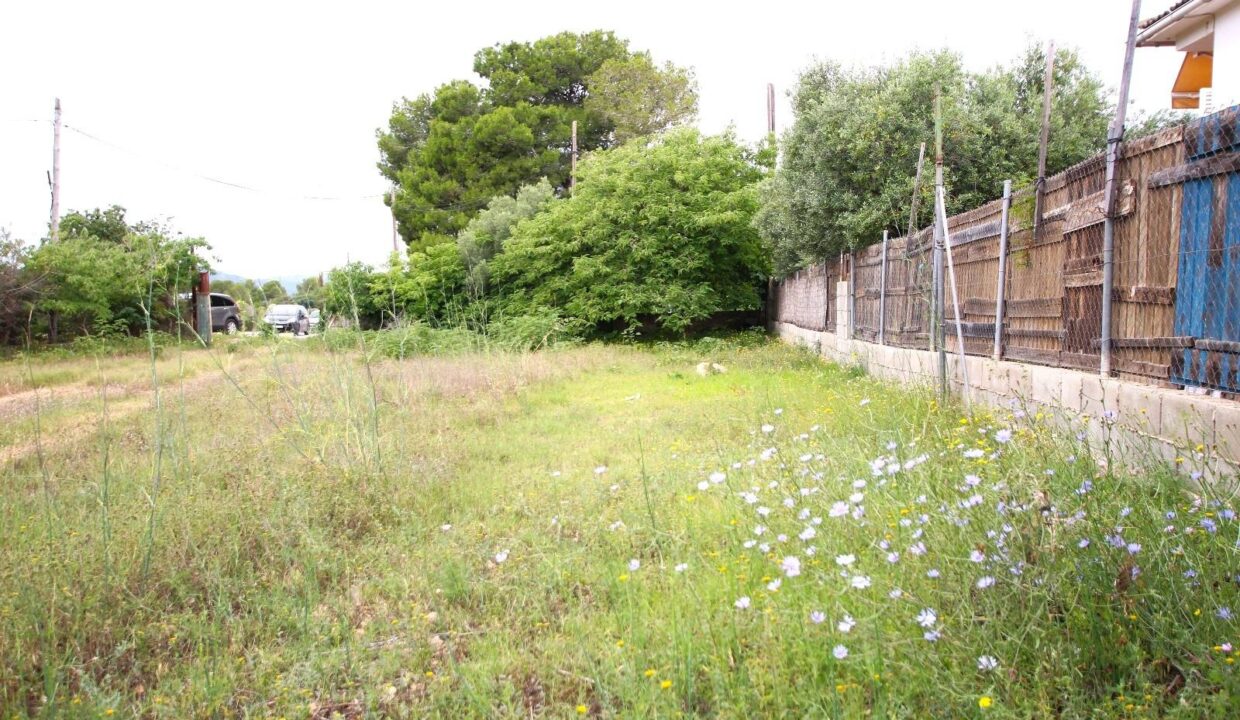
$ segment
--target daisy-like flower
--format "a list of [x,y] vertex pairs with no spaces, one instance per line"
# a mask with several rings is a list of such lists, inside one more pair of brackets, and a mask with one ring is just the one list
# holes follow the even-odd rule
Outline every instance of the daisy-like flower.
[[994,577],[990,576],[984,576],[977,581],[976,586],[979,589],[985,589],[993,586],[995,581]]
[[509,549],[503,549],[496,553],[494,557],[494,561],[498,564],[505,562],[508,558],[509,554]]
[[675,573],[682,573],[686,571],[688,567],[687,563],[678,563],[674,568]]
[[768,448],[762,451],[760,455],[760,459],[764,461],[768,461],[772,459],[777,452],[776,448]]
[[763,424],[761,427],[761,431],[766,434],[774,432],[775,428],[772,424]]
[[711,485],[706,481],[700,481],[697,485],[698,491],[707,491]]
[[811,540],[816,537],[816,532],[815,528],[811,526],[807,526],[798,536],[800,540],[807,541]]
[[963,451],[963,456],[967,459],[977,459],[983,457],[985,453],[980,449],[974,448]]
[[824,622],[826,617],[824,612],[817,610],[813,610],[810,614],[809,618],[812,624],[820,624]]
[[929,642],[935,642],[941,637],[941,633],[937,630],[930,630],[923,634],[924,639]]
[[890,552],[887,556],[887,561],[892,564],[898,563],[900,556],[899,552]]
[[895,588],[888,593],[889,598],[893,600],[900,599],[903,595],[903,591],[899,588]]
[[832,506],[828,514],[832,518],[841,517],[847,515],[849,511],[849,507],[847,503],[843,501],[836,501]]
[[1078,547],[1082,549],[1087,548],[1091,541],[1087,538],[1082,538],[1078,543]]
[[640,567],[640,561],[637,559],[631,559],[628,563],[628,569],[631,571],[637,571]]
[[836,555],[835,562],[840,566],[851,566],[855,561],[855,556],[851,554]]
[[935,568],[931,568],[933,569],[928,570],[926,574],[927,578],[935,579],[939,578],[941,574],[939,570]]
[[856,622],[852,616],[846,613],[843,618],[837,624],[837,629],[842,633],[848,633],[856,624]]
[[765,517],[769,516],[770,512],[771,512],[770,508],[764,506],[760,506],[755,510],[760,516]]
[[787,577],[795,577],[801,574],[801,562],[797,556],[786,556],[781,563],[781,569]]
[[1007,444],[1012,438],[1012,432],[1008,429],[1001,429],[995,433],[994,438],[996,442]]
[[924,628],[931,628],[937,623],[937,615],[932,608],[923,608],[916,617],[917,623]]
[[734,602],[734,606],[738,609],[744,610],[749,608],[751,604],[751,599],[747,596],[742,596]]
[[851,578],[850,584],[855,589],[868,589],[871,585],[871,581],[868,576],[860,575],[856,575]]
[[833,648],[833,656],[838,660],[843,660],[848,656],[849,652],[846,646],[839,644]]
[[975,549],[970,554],[969,558],[971,562],[976,563],[981,563],[985,561],[985,554],[980,551]]
[[782,579],[776,578],[770,582],[766,585],[766,589],[770,592],[777,592],[780,588],[782,584]]
[[709,481],[714,484],[718,484],[723,483],[726,479],[726,474],[720,471],[712,472],[709,477]]
[[980,671],[989,672],[998,668],[999,664],[996,658],[988,655],[978,656],[977,662],[977,666]]

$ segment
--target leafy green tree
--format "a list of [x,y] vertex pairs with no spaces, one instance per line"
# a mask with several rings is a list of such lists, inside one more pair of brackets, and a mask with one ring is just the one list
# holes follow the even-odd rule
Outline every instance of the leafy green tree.
[[758,204],[753,185],[763,176],[753,154],[728,137],[704,137],[694,130],[675,130],[648,144],[640,142],[590,154],[579,166],[580,180],[571,198],[555,201],[544,211],[518,225],[500,253],[490,262],[494,290],[503,296],[506,315],[532,315],[551,310],[594,325],[618,322],[633,327],[650,318],[675,332],[718,311],[752,309],[760,304],[758,289],[768,269],[767,256],[751,219]]
[[363,328],[377,328],[382,322],[384,305],[376,302],[375,295],[372,291],[376,276],[373,266],[359,262],[353,262],[347,265],[332,269],[328,275],[324,291],[324,310],[328,313],[344,319]]
[[382,308],[385,318],[392,321],[409,318],[436,324],[459,324],[467,301],[465,292],[466,272],[462,257],[455,243],[446,243],[427,247],[424,251],[412,251],[404,261],[394,254],[387,272],[377,274],[372,278],[371,287],[372,301],[376,307]]
[[[609,62],[629,59],[628,43],[607,31],[563,33],[528,43],[513,42],[482,49],[475,55],[474,70],[486,84],[484,90],[465,80],[451,82],[413,100],[405,99],[395,105],[386,130],[379,133],[380,171],[398,185],[391,202],[401,235],[413,251],[453,239],[495,195],[513,195],[519,187],[546,178],[554,188],[565,188],[568,182],[572,122],[578,123],[578,147],[583,152],[612,145],[616,135],[612,116],[625,119],[627,133],[634,127],[660,129],[658,122],[640,122],[640,110],[586,106],[596,74]],[[677,80],[692,77],[670,66],[645,76],[624,71],[628,66],[614,66],[609,76],[615,101],[638,102],[675,123],[684,120],[683,92],[677,92]],[[645,94],[632,84],[643,78],[659,79],[668,88]]]
[[269,280],[262,283],[259,288],[259,292],[255,299],[260,302],[269,304],[282,303],[289,300],[289,295],[283,284],[277,280]]
[[584,102],[586,111],[606,118],[613,126],[612,143],[619,144],[666,129],[691,123],[697,116],[697,89],[696,80],[691,70],[680,68],[667,61],[661,69],[654,63],[649,53],[643,52],[626,57],[606,60],[589,78],[590,92]]
[[170,329],[187,310],[177,298],[191,287],[200,269],[210,269],[198,253],[210,247],[200,238],[172,237],[174,231],[156,222],[126,223],[123,209],[114,206],[105,212],[67,213],[59,241],[46,241],[28,255],[27,272],[41,279],[39,291],[31,303],[34,311],[49,314],[49,337],[54,340],[61,329],[85,335],[94,334],[137,333],[146,329],[148,317],[153,325]]
[[42,277],[28,270],[26,266],[30,250],[22,241],[13,239],[7,228],[0,227],[0,345],[10,344],[20,339],[28,327],[29,311],[28,306],[42,284]]
[[[900,236],[906,229],[919,143],[927,143],[929,159],[933,158],[933,111],[936,86],[942,91],[945,167],[950,212],[973,207],[998,196],[1004,179],[1030,183],[1036,176],[1044,58],[1040,50],[1031,47],[1015,64],[982,73],[966,73],[958,56],[950,52],[915,53],[889,67],[847,69],[831,61],[816,64],[803,73],[793,98],[794,123],[783,139],[783,161],[777,173],[761,189],[762,207],[755,221],[772,250],[776,271],[785,272],[849,249],[874,243],[885,228]],[[1108,117],[1104,86],[1084,68],[1074,52],[1064,49],[1057,52],[1048,174],[1085,159],[1103,147]],[[932,182],[923,182],[918,225],[931,221]]]
[[132,227],[126,220],[126,210],[118,205],[113,205],[105,210],[96,209],[85,211],[74,211],[65,215],[60,222],[60,237],[92,236],[100,240],[117,244],[123,243],[126,236],[135,231],[140,232],[148,229],[148,223],[139,223]]
[[472,219],[456,240],[464,266],[466,286],[472,299],[478,299],[486,293],[489,261],[501,251],[517,223],[538,213],[556,196],[549,182],[544,178],[533,184],[522,186],[513,197],[503,195],[493,198],[484,210]]
[[322,308],[324,300],[324,290],[325,284],[321,275],[306,277],[298,283],[292,299],[295,303],[314,308]]

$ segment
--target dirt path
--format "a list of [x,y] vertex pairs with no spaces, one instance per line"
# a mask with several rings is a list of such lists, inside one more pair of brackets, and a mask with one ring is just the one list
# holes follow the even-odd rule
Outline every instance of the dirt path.
[[[109,423],[121,422],[141,412],[149,411],[153,407],[154,391],[148,383],[135,383],[98,386],[80,383],[50,388],[40,388],[0,397],[0,422],[15,422],[29,418],[37,412],[45,412],[53,408],[94,399],[106,399]],[[40,449],[45,453],[85,440],[100,428],[101,416],[97,413],[83,414],[44,430],[39,436],[0,448],[0,468],[36,455]],[[164,380],[159,389],[167,397],[180,397],[183,392],[187,397],[215,390],[232,390],[232,385],[222,369],[212,368],[182,379],[172,378]],[[247,360],[233,365],[226,371],[235,377],[248,369],[253,363]]]
[[34,414],[37,410],[43,412],[58,406],[65,405],[100,396],[104,389],[111,395],[124,396],[128,388],[121,384],[109,384],[103,387],[86,383],[75,383],[67,385],[51,387],[43,387],[14,393],[0,397],[0,422],[14,422]]

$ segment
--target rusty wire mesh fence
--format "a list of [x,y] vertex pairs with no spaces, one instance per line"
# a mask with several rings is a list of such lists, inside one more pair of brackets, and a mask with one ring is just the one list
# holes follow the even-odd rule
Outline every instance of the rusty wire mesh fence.
[[[958,353],[961,338],[966,354],[1096,372],[1134,381],[1240,394],[1240,108],[1233,108],[1121,145],[1112,210],[1112,277],[1106,275],[1106,159],[1100,154],[1045,180],[1039,204],[1035,187],[1020,188],[999,199],[947,219],[951,271],[945,273],[942,333],[947,352]],[[933,259],[934,231],[930,226],[905,237],[880,239],[865,249],[805,269],[776,283],[774,321],[830,332],[845,330],[857,340],[922,350],[932,348]],[[1111,340],[1104,339],[1104,316],[1109,311]]]

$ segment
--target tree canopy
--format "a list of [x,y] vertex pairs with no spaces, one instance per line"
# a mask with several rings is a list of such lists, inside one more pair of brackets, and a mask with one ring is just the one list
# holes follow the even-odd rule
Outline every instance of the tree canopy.
[[549,308],[593,325],[617,322],[633,327],[650,318],[674,332],[719,311],[758,308],[758,288],[767,270],[766,253],[751,222],[757,203],[753,185],[763,174],[752,153],[727,137],[704,137],[693,129],[670,132],[649,145],[641,140],[615,149],[593,152],[580,166],[580,180],[571,197],[553,202],[545,211],[517,225],[503,250],[491,263],[493,281],[508,314],[522,315]]
[[[916,53],[888,67],[847,68],[827,60],[804,71],[793,96],[794,123],[783,139],[783,162],[777,174],[762,187],[763,206],[756,221],[771,248],[777,270],[785,272],[844,250],[874,243],[885,228],[900,236],[906,230],[919,145],[927,142],[927,168],[933,165],[934,93],[938,87],[942,97],[945,167],[950,211],[973,207],[998,196],[1005,178],[1020,184],[1035,180],[1041,112],[1044,53],[1031,47],[1014,64],[981,73],[966,72],[959,56],[948,51]],[[1071,50],[1061,49],[1056,54],[1048,175],[1089,157],[1103,147],[1109,117],[1105,89]],[[932,183],[923,181],[920,224],[930,220]]]
[[586,110],[606,118],[613,125],[612,140],[613,144],[622,144],[638,137],[653,134],[664,129],[692,122],[697,115],[697,85],[692,71],[667,63],[661,68],[654,63],[649,53],[642,52],[620,59],[607,59],[592,76],[591,91],[583,103]]
[[189,290],[199,270],[209,270],[207,260],[197,253],[210,248],[202,238],[184,238],[159,222],[128,222],[125,209],[114,205],[107,209],[69,213],[62,220],[59,241],[45,241],[27,255],[24,271],[39,284],[31,302],[34,312],[56,318],[55,323],[69,331],[87,335],[138,332],[145,328],[148,311],[154,324],[168,326],[187,309],[178,306],[178,295]]
[[[392,205],[401,235],[414,251],[454,238],[495,195],[512,195],[520,186],[546,178],[555,189],[568,186],[572,121],[578,122],[578,146],[581,153],[615,144],[619,122],[623,138],[636,130],[655,131],[685,119],[691,93],[688,73],[669,64],[660,69],[645,59],[653,72],[638,74],[626,64],[632,57],[626,41],[605,30],[578,34],[565,32],[529,43],[512,42],[482,49],[475,56],[474,69],[486,85],[481,88],[466,80],[452,81],[427,94],[395,104],[386,131],[379,131],[380,171],[397,185]],[[642,103],[665,120],[642,119],[641,108],[586,106],[594,87],[602,82],[616,102]],[[647,81],[661,84],[645,96],[634,83]],[[602,68],[608,68],[606,77],[596,77]]]

